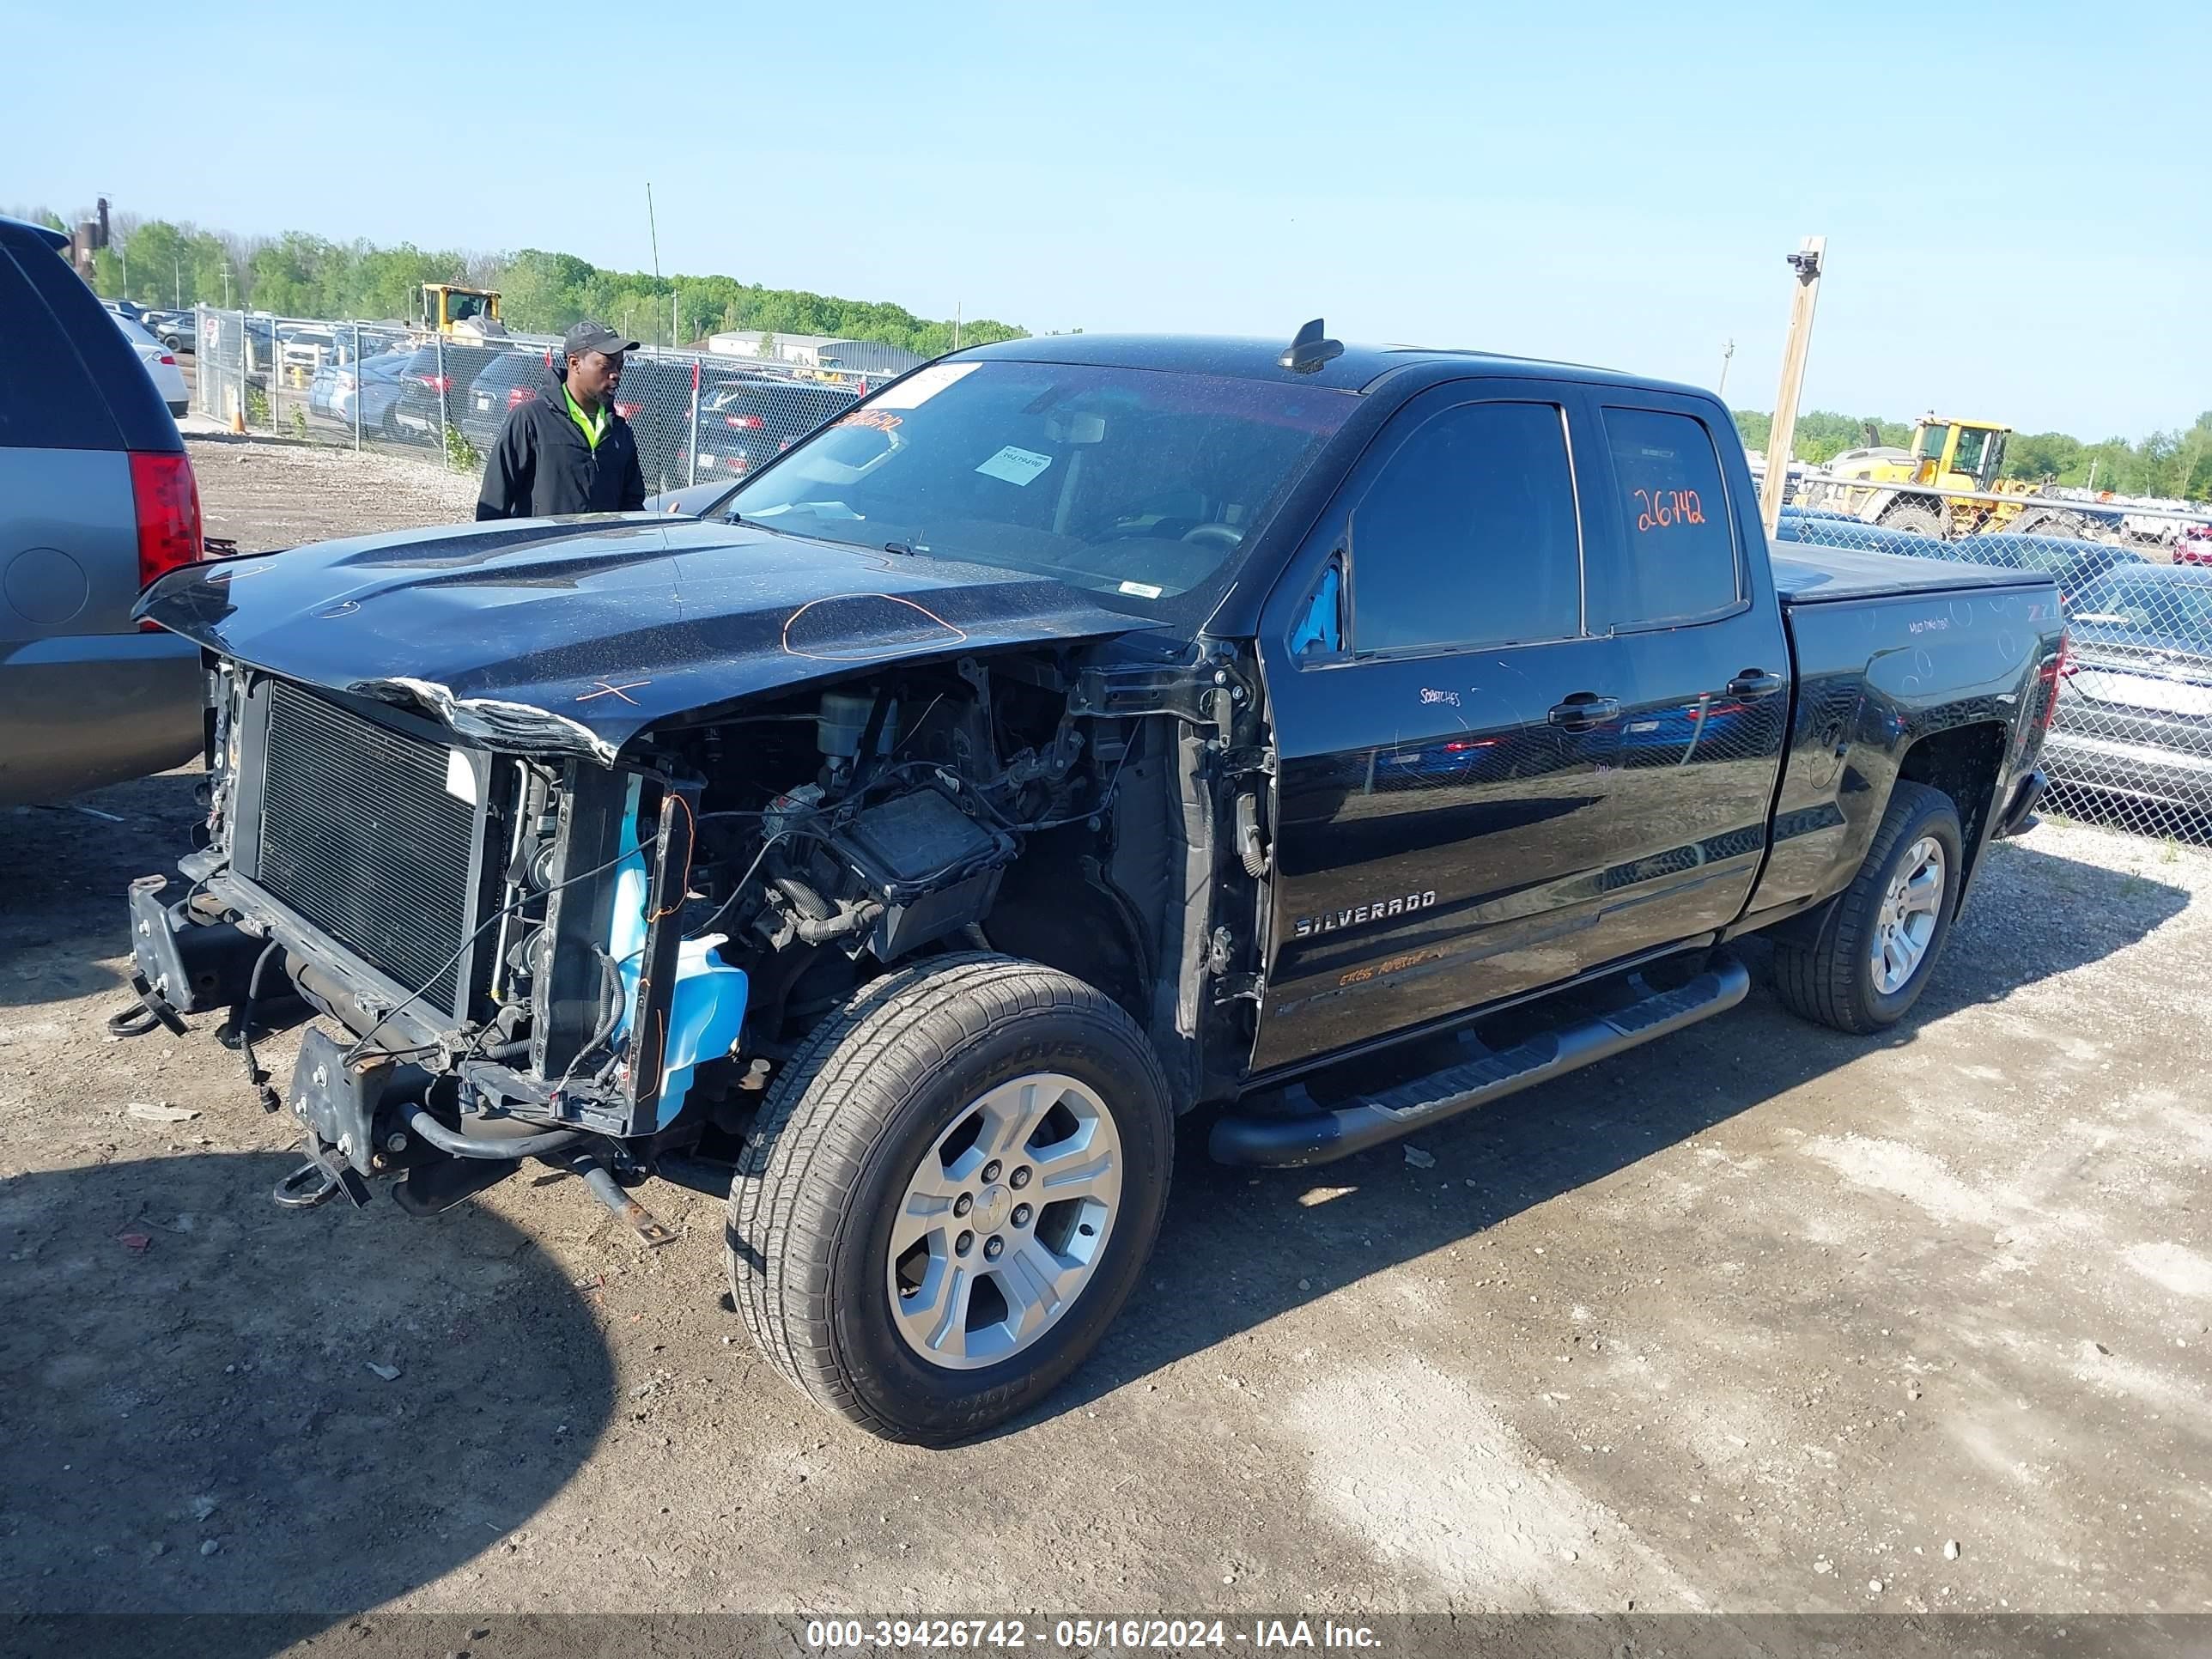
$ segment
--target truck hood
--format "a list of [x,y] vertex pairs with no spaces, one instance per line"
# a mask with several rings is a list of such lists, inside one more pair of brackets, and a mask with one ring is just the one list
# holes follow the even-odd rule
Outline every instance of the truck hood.
[[610,764],[623,744],[658,720],[758,694],[787,690],[883,664],[963,655],[1000,647],[1090,641],[1145,628],[1143,621],[1092,605],[1073,586],[1002,568],[827,544],[741,526],[635,514],[612,519],[505,521],[333,541],[267,555],[188,566],[157,580],[141,599],[136,612],[226,657],[298,682],[425,711],[467,739],[507,748],[581,754]]

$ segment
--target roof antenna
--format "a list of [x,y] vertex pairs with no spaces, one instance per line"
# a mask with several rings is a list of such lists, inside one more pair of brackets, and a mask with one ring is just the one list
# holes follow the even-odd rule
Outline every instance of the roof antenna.
[[1340,342],[1325,337],[1323,319],[1316,318],[1300,328],[1290,347],[1277,359],[1280,367],[1302,374],[1316,372],[1322,366],[1342,354],[1344,348]]

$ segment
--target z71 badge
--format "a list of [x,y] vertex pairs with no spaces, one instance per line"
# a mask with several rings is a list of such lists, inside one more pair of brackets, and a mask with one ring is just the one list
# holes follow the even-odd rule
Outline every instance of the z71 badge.
[[1293,936],[1301,939],[1430,908],[1437,901],[1435,890],[1408,894],[1315,916],[1296,918]]

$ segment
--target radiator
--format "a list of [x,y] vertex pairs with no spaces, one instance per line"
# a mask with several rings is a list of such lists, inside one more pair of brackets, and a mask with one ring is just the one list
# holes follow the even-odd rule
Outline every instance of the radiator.
[[284,681],[271,680],[264,744],[256,882],[270,895],[410,991],[423,987],[422,1002],[434,1009],[458,1012],[459,975],[470,959],[488,969],[489,950],[468,952],[461,965],[450,962],[476,925],[483,817],[477,803],[456,792],[483,777],[447,746],[374,725]]

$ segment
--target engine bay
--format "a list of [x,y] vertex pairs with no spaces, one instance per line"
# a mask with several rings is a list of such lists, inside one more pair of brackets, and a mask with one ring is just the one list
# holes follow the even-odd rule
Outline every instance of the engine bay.
[[[365,994],[313,952],[289,952],[285,965],[302,999],[353,1029],[354,1052],[397,1054],[453,1083],[459,1115],[518,1115],[635,1139],[743,1114],[799,1038],[866,978],[921,951],[977,948],[1006,872],[1026,848],[1060,830],[1094,853],[1111,843],[1109,805],[1139,723],[1074,714],[1066,664],[1033,653],[900,668],[672,723],[644,734],[617,768],[453,749],[442,756],[444,796],[417,807],[387,780],[377,810],[410,842],[405,867],[422,867],[441,811],[471,822],[481,871],[456,924],[468,933],[443,975],[410,974],[404,929],[369,905],[321,904],[278,858],[274,783],[244,801],[256,769],[272,779],[291,764],[276,751],[295,690],[227,668],[204,866],[243,852],[214,882],[227,900],[268,896],[315,921],[410,994]],[[241,763],[241,728],[269,751]],[[365,844],[343,862],[365,878],[371,851]],[[411,752],[375,757],[398,770]],[[274,691],[277,714],[254,712]]]

